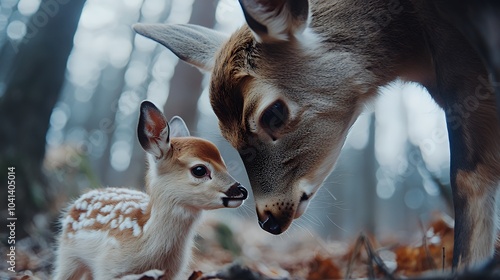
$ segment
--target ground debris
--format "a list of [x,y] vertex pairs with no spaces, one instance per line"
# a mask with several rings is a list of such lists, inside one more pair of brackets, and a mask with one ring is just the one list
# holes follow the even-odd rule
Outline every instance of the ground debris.
[[[374,237],[366,234],[360,234],[356,240],[349,243],[334,241],[326,242],[312,235],[290,238],[271,238],[257,227],[249,226],[248,221],[234,222],[231,226],[223,225],[217,220],[209,220],[201,226],[197,238],[188,280],[207,280],[211,279],[232,280],[252,280],[256,279],[271,280],[316,280],[361,278],[370,279],[413,279],[417,280],[438,279],[500,279],[500,256],[474,269],[456,274],[452,273],[451,269],[453,250],[453,223],[448,216],[440,215],[429,225],[422,229],[422,237],[419,242],[405,245],[401,240],[381,242]],[[19,241],[16,245],[16,273],[7,272],[6,262],[0,263],[0,279],[27,280],[49,280],[52,269],[54,246],[36,235]],[[140,274],[123,276],[120,280],[164,280],[162,271],[153,270]],[[8,248],[0,243],[0,253],[5,254]]]
[[341,272],[339,268],[333,261],[334,260],[317,255],[311,261],[309,265],[310,266],[310,270],[307,277],[307,280],[313,280],[334,279],[339,279],[343,278]]
[[150,270],[141,274],[127,275],[114,280],[167,280],[164,276],[164,272],[160,270]]
[[269,275],[269,272],[265,273],[254,268],[254,269],[251,268],[238,262],[234,262],[233,264],[227,265],[222,269],[218,271],[205,274],[196,270],[189,278],[189,280],[207,280],[211,279],[230,280],[283,280],[290,279],[288,275],[284,277],[277,275]]

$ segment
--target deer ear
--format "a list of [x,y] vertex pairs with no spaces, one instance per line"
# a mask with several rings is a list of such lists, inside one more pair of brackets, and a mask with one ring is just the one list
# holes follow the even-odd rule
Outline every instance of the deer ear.
[[260,42],[273,41],[279,41],[288,40],[290,37],[300,33],[306,28],[309,15],[309,0],[239,0],[241,6],[247,23],[257,37]]
[[216,53],[226,39],[226,36],[221,33],[205,27],[189,24],[148,24],[138,23],[132,26],[136,32],[161,44],[169,49],[182,60],[199,68],[206,71],[210,71],[214,65]]
[[190,133],[183,119],[178,116],[174,116],[170,121],[169,124],[171,132],[171,136],[174,137],[186,137],[190,136]]
[[152,103],[148,101],[143,101],[141,104],[139,121],[137,131],[139,141],[143,149],[157,158],[160,158],[167,153],[170,148],[170,136],[168,123],[162,112]]

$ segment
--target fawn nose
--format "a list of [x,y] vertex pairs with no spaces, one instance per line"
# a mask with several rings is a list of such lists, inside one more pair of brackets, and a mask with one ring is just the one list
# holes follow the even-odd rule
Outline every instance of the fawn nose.
[[236,198],[241,199],[243,200],[247,198],[248,194],[247,190],[239,183],[237,182],[233,184],[225,193],[229,198]]
[[236,182],[225,192],[224,193],[227,197],[222,198],[223,204],[226,207],[239,207],[248,196],[248,192],[247,191],[241,184]]
[[243,196],[242,198],[243,200],[247,198],[248,197],[248,193],[246,189],[243,186],[239,185],[238,184],[238,188],[240,192],[241,192]]
[[263,215],[262,216],[258,210],[257,209],[258,218],[260,227],[264,230],[270,233],[277,235],[281,233],[282,231],[281,227],[278,221],[273,215],[270,211],[265,211]]

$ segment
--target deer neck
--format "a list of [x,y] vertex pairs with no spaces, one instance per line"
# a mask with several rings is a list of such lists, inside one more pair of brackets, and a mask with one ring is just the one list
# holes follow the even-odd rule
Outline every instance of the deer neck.
[[145,217],[150,217],[144,225],[141,246],[144,253],[143,259],[154,258],[149,260],[149,265],[153,268],[166,270],[167,275],[171,270],[173,274],[178,267],[184,267],[186,262],[189,260],[191,253],[190,249],[192,244],[195,232],[194,229],[201,215],[201,210],[196,209],[182,205],[174,197],[167,195],[158,195],[153,192],[150,195],[150,200]]
[[329,1],[317,0],[312,2],[312,19],[310,25],[311,30],[320,36],[327,52],[338,50],[347,50],[366,64],[365,67],[373,73],[376,79],[377,86],[382,86],[398,78],[409,81],[414,81],[426,85],[432,83],[433,77],[425,73],[432,73],[432,61],[420,20],[415,15],[415,8],[411,1],[404,0],[400,1],[369,1],[371,9],[366,9],[367,4],[362,1],[338,1],[334,6]]

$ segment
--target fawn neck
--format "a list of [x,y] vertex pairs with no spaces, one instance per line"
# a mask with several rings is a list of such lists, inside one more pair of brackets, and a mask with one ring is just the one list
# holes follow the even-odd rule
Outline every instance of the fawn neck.
[[179,203],[174,196],[167,192],[163,191],[168,184],[177,183],[177,188],[183,188],[174,180],[163,180],[153,180],[148,184],[147,189],[150,199],[148,210],[149,217],[144,226],[142,241],[137,245],[142,249],[135,252],[142,252],[142,256],[138,257],[145,260],[153,256],[161,256],[161,258],[145,261],[144,263],[156,268],[166,269],[168,274],[170,268],[183,267],[185,263],[190,257],[189,249],[193,239],[194,231],[193,229],[201,215],[201,210],[185,206]]

